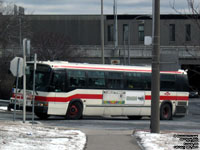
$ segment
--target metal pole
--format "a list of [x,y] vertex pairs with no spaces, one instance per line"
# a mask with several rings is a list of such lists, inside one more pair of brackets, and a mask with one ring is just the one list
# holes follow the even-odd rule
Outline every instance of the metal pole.
[[117,0],[114,0],[114,13],[115,27],[115,33],[114,31],[115,39],[115,50],[117,50],[118,46],[118,28],[117,15]]
[[104,51],[104,22],[103,9],[103,0],[101,0],[101,41],[102,55],[102,64],[105,64]]
[[160,0],[154,0],[153,3],[153,40],[152,59],[152,71],[151,90],[152,99],[151,104],[151,124],[150,129],[151,127],[151,133],[159,133],[160,131],[160,111],[159,107],[160,95]]
[[22,35],[21,22],[21,14],[19,17],[19,37],[20,47],[21,52],[22,50]]
[[35,54],[34,57],[34,64],[33,77],[33,87],[32,100],[32,125],[34,122],[34,116],[35,108],[34,110],[35,106],[34,108],[35,102],[35,77],[36,71],[36,67],[37,63],[36,65],[37,58],[37,54]]
[[124,65],[126,65],[126,49],[125,36],[125,32],[124,35],[124,41],[123,39],[124,45]]
[[13,121],[17,120],[16,119],[16,102],[18,91],[18,84],[19,74],[18,76],[19,72],[19,64],[20,58],[18,58],[17,65],[17,72],[16,70],[17,78],[16,83],[15,96],[14,108]]
[[128,33],[128,65],[130,65],[130,36],[131,38],[130,34],[130,30],[131,24],[129,22]]
[[23,123],[25,123],[26,119],[26,45],[27,39],[24,39],[23,42],[23,59],[24,57],[23,62],[23,73],[24,71],[23,80],[23,100],[24,98],[23,105]]

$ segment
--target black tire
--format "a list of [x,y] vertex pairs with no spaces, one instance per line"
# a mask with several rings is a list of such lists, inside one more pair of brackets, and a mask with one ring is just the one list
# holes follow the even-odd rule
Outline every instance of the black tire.
[[7,111],[11,111],[12,108],[10,104],[7,106]]
[[171,104],[166,103],[162,104],[162,105],[160,109],[160,119],[163,120],[171,120],[172,118],[172,109],[170,105]]
[[67,111],[66,118],[68,119],[75,120],[83,118],[82,117],[83,108],[80,102],[74,102],[70,104]]
[[142,117],[143,116],[126,116],[131,120],[140,120]]
[[36,116],[41,119],[44,120],[48,119],[49,115],[48,115],[44,113],[35,113]]

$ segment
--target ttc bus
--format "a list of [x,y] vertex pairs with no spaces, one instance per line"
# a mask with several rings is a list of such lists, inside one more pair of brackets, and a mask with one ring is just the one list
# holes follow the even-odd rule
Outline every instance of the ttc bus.
[[[151,113],[151,83],[151,68],[143,66],[132,66],[106,65],[73,63],[58,61],[44,61],[40,62],[37,62],[37,67],[35,81],[36,79],[35,87],[36,91],[35,100],[35,114],[42,119],[47,119],[49,116],[54,115],[64,116],[68,119],[79,119],[85,116],[126,116],[130,119],[139,119],[144,116],[150,117]],[[189,98],[187,76],[186,72],[182,70],[176,71],[164,71],[160,73],[160,119],[165,120],[172,119],[173,116],[183,116],[187,114],[188,100]],[[33,61],[26,64],[30,67],[30,71],[27,75],[27,107],[32,107],[32,103],[33,73]],[[17,108],[23,107],[23,79],[20,79],[17,97]],[[9,107],[13,107],[15,96],[14,92]]]

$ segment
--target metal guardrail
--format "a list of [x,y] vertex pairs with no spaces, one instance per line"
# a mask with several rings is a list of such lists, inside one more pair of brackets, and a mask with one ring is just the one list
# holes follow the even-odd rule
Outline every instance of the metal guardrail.
[[0,98],[0,106],[9,106],[7,105],[11,102],[8,100],[1,100]]

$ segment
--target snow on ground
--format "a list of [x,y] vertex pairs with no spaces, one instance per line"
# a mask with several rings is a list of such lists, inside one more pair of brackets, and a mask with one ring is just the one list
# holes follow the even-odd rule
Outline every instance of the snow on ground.
[[179,149],[180,150],[185,149],[189,149],[200,150],[200,146],[199,148],[200,143],[199,142],[200,136],[199,132],[198,134],[194,133],[163,133],[159,134],[147,132],[142,131],[138,131],[134,134],[139,140],[139,144],[146,150],[175,150]]
[[34,125],[28,123],[16,122],[10,122],[0,121],[0,150],[53,150],[83,150],[85,146],[86,142],[86,135],[80,131],[78,130],[69,130],[62,128],[60,128],[46,127],[40,124]]
[[8,108],[4,106],[0,106],[0,111],[6,111],[7,109]]

